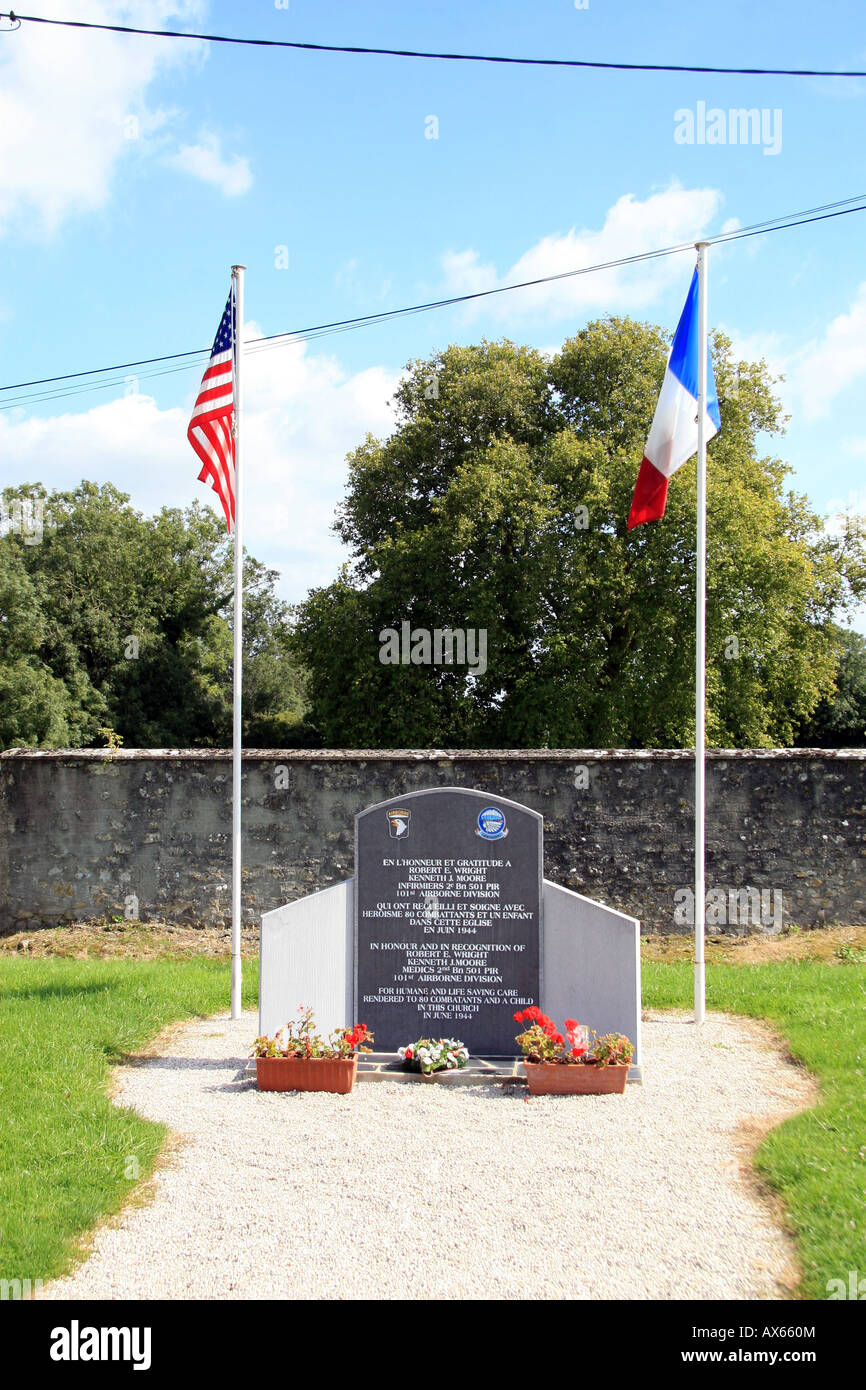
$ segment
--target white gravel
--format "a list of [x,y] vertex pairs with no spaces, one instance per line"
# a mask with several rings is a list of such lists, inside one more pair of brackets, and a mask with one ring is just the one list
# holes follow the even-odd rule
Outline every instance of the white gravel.
[[645,1082],[628,1086],[625,1096],[530,1099],[514,1088],[383,1082],[357,1084],[351,1096],[259,1093],[242,1071],[257,1022],[252,1013],[237,1022],[222,1016],[169,1031],[149,1061],[118,1070],[115,1100],[169,1126],[182,1137],[157,1172],[148,1205],[132,1205],[96,1234],[90,1258],[70,1277],[48,1285],[41,1296],[54,1299],[265,1298],[398,1299],[426,1290],[437,1299],[710,1299],[786,1297],[797,1274],[790,1242],[746,1175],[754,1134],[813,1100],[807,1075],[785,1061],[758,1024],[711,1014],[699,1034],[687,1018],[661,1014],[644,1023]]

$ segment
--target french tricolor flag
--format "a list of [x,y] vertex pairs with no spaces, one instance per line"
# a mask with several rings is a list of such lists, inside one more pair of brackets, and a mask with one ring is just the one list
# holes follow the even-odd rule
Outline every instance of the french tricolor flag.
[[[664,516],[669,478],[696,453],[698,444],[697,410],[698,406],[698,273],[696,269],[677,329],[634,493],[628,524],[629,530],[643,523],[659,519]],[[707,441],[719,431],[721,421],[709,347],[707,343],[707,401],[705,435]]]

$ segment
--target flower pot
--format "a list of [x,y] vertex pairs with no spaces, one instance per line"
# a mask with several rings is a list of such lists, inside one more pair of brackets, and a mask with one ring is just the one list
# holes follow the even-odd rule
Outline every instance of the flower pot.
[[534,1063],[524,1060],[529,1092],[535,1095],[620,1094],[624,1092],[630,1064],[611,1064],[600,1066],[594,1063],[578,1064]]
[[257,1089],[272,1091],[319,1091],[343,1094],[351,1093],[356,1077],[358,1056],[354,1054],[348,1058],[256,1058]]

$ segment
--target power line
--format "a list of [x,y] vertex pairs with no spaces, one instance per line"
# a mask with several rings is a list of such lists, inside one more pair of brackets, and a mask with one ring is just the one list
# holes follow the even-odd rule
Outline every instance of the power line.
[[[351,320],[346,320],[320,326],[323,330],[340,329],[347,325],[380,322],[394,317],[416,313],[553,282],[681,253],[694,248],[694,242],[686,242],[678,245],[615,259],[610,261],[513,284],[474,292]],[[866,203],[858,207],[842,207],[866,198],[866,193],[849,199],[777,218],[703,239],[714,245],[786,228],[866,209]],[[296,336],[290,333],[280,333],[249,341],[255,343]],[[320,329],[305,329],[300,334],[318,335]],[[841,208],[843,211],[829,212],[831,208]]]
[[91,376],[114,371],[187,357],[199,357],[210,350],[204,348],[194,350],[145,359],[94,369],[89,369],[71,373],[4,386],[0,386],[0,391],[14,390],[68,380],[76,377]]
[[[30,392],[6,399],[0,407],[0,411],[9,410],[24,405],[33,405],[125,386],[129,384],[129,376],[122,377],[108,377],[98,382],[87,382],[43,392]],[[134,377],[136,381],[171,375],[190,370],[198,364],[193,363],[184,364],[141,373]],[[202,354],[202,364],[208,360],[209,351]]]
[[[483,298],[684,253],[694,249],[693,241],[617,258],[609,261],[530,280],[377,313],[249,339],[245,344],[245,354],[261,352],[292,343],[300,343],[355,330],[400,317],[406,317]],[[0,387],[0,392],[25,391],[24,395],[6,399],[0,409],[7,410],[26,404],[36,404],[127,384],[124,378],[110,378],[103,382],[82,382],[82,378],[125,371],[132,367],[155,366],[158,370],[140,373],[142,380],[188,370],[206,360],[211,349],[203,348],[24,382]],[[798,212],[772,218],[705,239],[712,244],[721,244],[834,218],[866,210],[866,193]],[[54,391],[30,392],[27,387],[52,386],[74,381],[79,384]],[[179,362],[187,358],[196,359],[169,367],[162,364]]]
[[785,230],[790,228],[830,219],[866,210],[866,203],[859,206],[844,208],[838,211],[821,212],[820,215],[804,216],[772,226],[767,225],[735,230],[727,234],[723,234],[715,238],[704,238],[708,242],[714,244],[742,239],[775,231]]
[[346,45],[331,45],[296,41],[264,39],[106,24],[66,19],[54,19],[11,11],[0,14],[0,18],[7,18],[17,27],[26,22],[131,35],[203,41],[222,44],[370,56],[381,56],[442,61],[625,71],[687,73],[754,76],[825,77],[865,77],[865,70],[832,70],[713,66],[705,65],[633,63],[593,60],[561,59],[439,52]]
[[[290,330],[247,340],[245,346],[246,352],[256,344],[275,343],[279,340],[305,341],[358,327],[384,322],[391,319],[434,310],[493,295],[501,294],[566,278],[579,276],[640,261],[658,258],[682,252],[691,248],[694,243],[685,243],[676,246],[660,249],[527,281],[427,302],[349,319],[333,321],[296,330]],[[175,360],[185,357],[201,357],[209,352],[208,347],[184,352],[50,377],[0,387],[1,392],[71,380],[82,377],[124,370],[128,368]]]

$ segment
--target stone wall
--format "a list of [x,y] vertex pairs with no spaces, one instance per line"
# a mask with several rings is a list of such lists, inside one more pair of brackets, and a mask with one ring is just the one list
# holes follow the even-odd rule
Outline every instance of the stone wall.
[[[544,814],[546,877],[640,918],[644,931],[687,931],[684,894],[693,880],[693,755],[679,750],[461,751],[264,751],[244,753],[244,919],[254,923],[261,912],[347,877],[353,872],[353,817],[368,804],[436,785],[470,786],[521,802]],[[189,923],[224,923],[230,915],[231,759],[226,751],[18,751],[0,754],[0,928],[7,930],[113,915]],[[866,750],[796,750],[711,752],[707,768],[707,887],[716,889],[715,929],[752,927],[730,894],[747,887],[765,891],[765,926],[781,926],[781,915],[768,906],[780,891],[785,923],[866,923]]]

